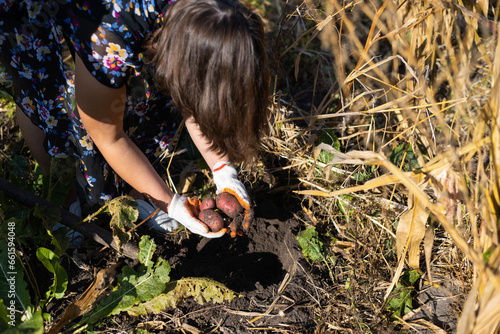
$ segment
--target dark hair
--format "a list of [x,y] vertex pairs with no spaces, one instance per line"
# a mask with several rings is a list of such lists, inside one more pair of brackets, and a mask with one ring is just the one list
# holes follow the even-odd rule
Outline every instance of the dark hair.
[[211,149],[219,153],[226,153],[232,162],[252,162],[258,154],[261,138],[267,126],[269,93],[269,79],[264,28],[261,18],[236,1],[226,0],[179,0],[171,5],[165,14],[163,25],[152,38],[147,48],[147,57],[155,69],[155,82],[158,88],[167,92],[184,117],[193,116],[201,131],[211,143]]

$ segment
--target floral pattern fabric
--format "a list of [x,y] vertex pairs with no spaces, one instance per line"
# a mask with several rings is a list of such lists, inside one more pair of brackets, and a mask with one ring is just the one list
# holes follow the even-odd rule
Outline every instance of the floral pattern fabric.
[[78,157],[79,165],[79,181],[90,204],[101,203],[123,193],[127,187],[108,165],[86,132],[79,118],[74,97],[74,85],[73,60],[75,53],[79,56],[91,74],[102,84],[116,88],[126,85],[127,91],[124,130],[157,168],[158,158],[170,143],[179,125],[181,118],[172,105],[170,98],[156,90],[150,74],[152,69],[144,65],[142,52],[144,42],[148,36],[160,27],[165,10],[172,1],[150,0],[0,0],[0,63],[4,70],[0,77],[0,88],[10,93],[17,104],[33,123],[45,132],[44,148],[54,158]]

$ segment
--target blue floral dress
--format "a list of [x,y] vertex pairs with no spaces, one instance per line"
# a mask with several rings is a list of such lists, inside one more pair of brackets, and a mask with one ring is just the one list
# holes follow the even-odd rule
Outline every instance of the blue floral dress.
[[88,204],[102,203],[129,190],[127,185],[110,168],[86,132],[79,118],[74,97],[73,55],[78,54],[91,74],[102,84],[116,88],[126,85],[127,94],[124,129],[129,136],[148,157],[155,167],[162,167],[157,163],[161,154],[169,145],[180,123],[181,117],[174,109],[169,96],[159,93],[154,86],[150,69],[143,61],[143,46],[148,36],[160,27],[165,10],[172,1],[148,0],[0,0],[0,63],[5,70],[0,79],[0,88],[9,92],[17,104],[37,127],[45,132],[44,147],[51,156],[57,158],[76,156],[79,161],[79,183],[84,190]]

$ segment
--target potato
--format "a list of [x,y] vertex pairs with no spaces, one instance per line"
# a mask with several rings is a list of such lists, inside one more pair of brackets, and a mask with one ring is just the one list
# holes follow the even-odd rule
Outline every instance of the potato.
[[204,223],[210,228],[211,232],[217,232],[221,230],[224,226],[224,222],[222,216],[218,213],[211,209],[205,209],[200,212],[199,219]]
[[216,203],[215,199],[211,197],[204,198],[200,205],[200,210],[211,209],[215,209],[216,207]]
[[216,197],[216,203],[217,207],[229,217],[234,218],[238,216],[244,209],[240,204],[235,196],[231,194],[226,192],[221,192]]

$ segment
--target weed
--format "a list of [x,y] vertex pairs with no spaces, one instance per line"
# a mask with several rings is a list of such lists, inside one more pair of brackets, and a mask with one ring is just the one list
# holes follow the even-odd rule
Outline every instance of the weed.
[[393,293],[395,295],[388,299],[387,309],[391,312],[393,318],[397,319],[410,312],[413,310],[413,300],[412,295],[415,291],[416,284],[421,276],[417,270],[413,270],[404,272],[399,281]]
[[302,249],[305,258],[312,262],[321,261],[325,264],[328,269],[329,275],[333,283],[335,281],[331,266],[335,264],[335,259],[332,255],[328,254],[322,242],[318,238],[318,233],[314,227],[310,227],[300,232],[297,236],[297,240]]

